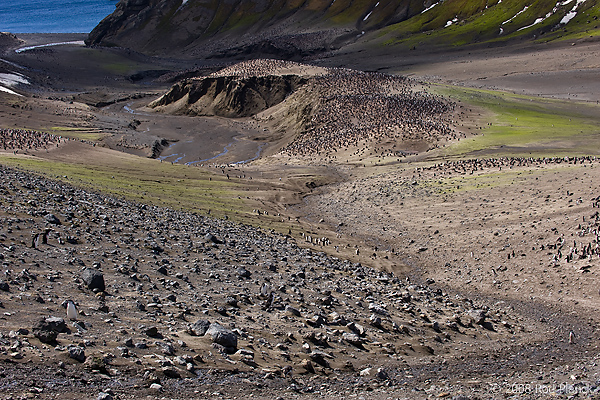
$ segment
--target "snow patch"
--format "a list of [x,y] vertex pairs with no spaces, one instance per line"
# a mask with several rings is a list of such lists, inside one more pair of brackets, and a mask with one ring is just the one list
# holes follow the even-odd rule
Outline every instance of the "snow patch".
[[188,1],[189,0],[182,0],[182,1],[181,5],[178,8],[175,13],[179,12],[185,5]]
[[[573,7],[570,12],[569,12],[561,19],[560,24],[566,24],[571,21],[571,20],[577,16],[577,12],[576,10],[581,4],[585,2],[585,0],[577,0],[575,5]],[[573,1],[574,0],[572,0],[567,3],[564,4],[568,4]]]
[[3,92],[4,92],[18,96],[19,96],[23,97],[24,96],[11,90],[2,86],[0,86],[0,91]]
[[11,87],[15,86],[19,84],[29,84],[29,82],[26,77],[20,74],[10,73],[0,73],[0,84]]
[[531,27],[542,22],[550,16],[553,15],[550,13],[545,16],[546,17],[536,19],[533,23],[527,26],[519,28],[517,31],[520,31]]
[[21,53],[30,50],[40,48],[50,47],[54,46],[63,45],[76,45],[85,46],[85,45],[84,41],[65,41],[67,42],[63,42],[51,43],[39,45],[24,47],[15,50],[15,53]]
[[16,73],[0,73],[0,91],[3,92],[18,96],[22,96],[22,95],[8,88],[16,86],[20,84],[29,84],[28,78],[23,75]]
[[422,14],[432,9],[440,3],[438,2],[433,4],[432,5],[421,12],[421,14]]
[[500,25],[502,25],[506,24],[512,21],[521,14],[525,12],[529,7],[527,6],[525,6],[523,10],[522,10],[516,14],[511,18],[505,21]]
[[380,3],[381,2],[377,2],[374,7],[373,10],[368,13],[363,19],[363,21],[365,21],[370,17],[374,10],[374,8],[376,8]]
[[455,23],[458,22],[458,17],[455,17],[454,19],[447,21],[446,26],[445,24],[445,28],[450,26]]

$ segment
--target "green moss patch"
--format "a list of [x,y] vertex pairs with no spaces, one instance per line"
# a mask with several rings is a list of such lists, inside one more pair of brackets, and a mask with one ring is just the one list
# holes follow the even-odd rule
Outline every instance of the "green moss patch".
[[441,93],[474,107],[478,107],[487,112],[487,124],[475,132],[476,136],[462,140],[446,148],[444,152],[445,156],[463,156],[479,153],[507,156],[518,155],[556,156],[571,155],[595,155],[599,153],[600,145],[600,107],[595,104],[539,98],[492,91],[444,86],[440,86],[436,89]]

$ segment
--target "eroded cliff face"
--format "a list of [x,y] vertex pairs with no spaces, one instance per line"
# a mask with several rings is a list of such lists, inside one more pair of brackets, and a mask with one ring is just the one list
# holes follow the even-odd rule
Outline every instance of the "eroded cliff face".
[[149,105],[157,110],[174,114],[180,114],[200,116],[218,116],[231,118],[252,116],[282,102],[285,98],[308,81],[304,78],[294,75],[275,76],[268,76],[241,78],[230,76],[185,80],[173,86],[170,91]]

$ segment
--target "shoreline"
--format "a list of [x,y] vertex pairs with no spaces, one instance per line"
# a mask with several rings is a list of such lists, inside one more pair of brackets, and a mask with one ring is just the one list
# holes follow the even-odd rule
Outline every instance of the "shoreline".
[[76,41],[69,41],[57,42],[28,46],[17,48],[14,53],[20,53],[31,50],[41,48],[57,46],[64,45],[76,45],[85,46],[85,42],[80,40]]
[[47,45],[51,43],[58,42],[65,42],[84,41],[88,37],[89,33],[11,33],[19,39],[23,40],[25,46],[36,46]]

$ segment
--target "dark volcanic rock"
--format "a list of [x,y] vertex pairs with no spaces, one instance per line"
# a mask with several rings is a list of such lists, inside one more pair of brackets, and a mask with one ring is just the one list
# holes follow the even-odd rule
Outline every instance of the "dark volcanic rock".
[[18,38],[18,37],[11,33],[5,32],[0,32],[0,51],[4,51],[4,50],[12,47],[16,47],[23,44],[25,42],[24,41]]
[[82,271],[81,277],[86,284],[88,288],[92,290],[97,288],[100,292],[105,290],[105,283],[103,275],[100,271],[91,268],[87,268]]
[[57,317],[47,317],[46,319],[45,317],[45,322],[53,329],[60,333],[67,332],[68,330],[66,323],[63,318]]
[[211,324],[208,320],[203,320],[201,319],[189,326],[188,330],[191,335],[196,336],[201,336],[205,335]]
[[217,323],[212,323],[209,328],[206,332],[205,335],[212,337],[213,342],[221,345],[227,348],[237,348],[237,336],[231,331],[225,328]]
[[32,331],[35,337],[44,343],[54,343],[59,333],[66,331],[67,327],[65,321],[61,318],[55,317],[41,318],[33,327]]
[[144,334],[151,337],[157,337],[159,336],[159,332],[157,327],[156,326],[152,326],[152,327],[145,328],[143,331]]
[[74,359],[80,362],[84,362],[86,358],[84,349],[81,347],[77,346],[73,346],[68,349],[69,357]]
[[50,224],[59,225],[61,224],[61,222],[58,217],[57,217],[53,214],[50,213],[45,216],[45,218],[46,222]]
[[224,244],[225,242],[217,237],[210,233],[208,233],[205,235],[205,239],[207,242],[211,242],[217,244]]

